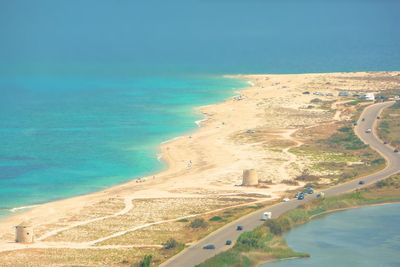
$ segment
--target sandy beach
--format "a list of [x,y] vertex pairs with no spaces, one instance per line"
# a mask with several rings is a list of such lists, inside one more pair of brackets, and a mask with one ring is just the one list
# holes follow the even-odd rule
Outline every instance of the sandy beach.
[[[105,249],[141,246],[161,246],[158,242],[147,243],[143,240],[127,244],[113,240],[142,229],[172,222],[176,220],[252,203],[269,202],[280,199],[302,184],[292,185],[287,182],[292,180],[311,164],[310,159],[290,152],[291,148],[297,147],[307,141],[308,136],[299,134],[299,130],[350,119],[350,115],[343,110],[343,105],[347,100],[338,96],[339,91],[374,92],[393,88],[399,84],[400,72],[361,72],[355,73],[304,74],[280,75],[237,75],[233,77],[249,81],[249,86],[238,92],[236,96],[214,105],[200,107],[195,111],[204,114],[204,120],[198,122],[199,128],[180,137],[164,143],[160,147],[160,156],[168,165],[167,169],[159,173],[110,188],[103,191],[40,205],[26,211],[20,211],[11,216],[0,221],[0,252],[31,248],[41,249],[56,248],[67,248],[86,249],[95,247]],[[36,242],[30,245],[14,243],[14,226],[23,221],[28,221],[34,225]],[[259,186],[251,187],[241,186],[243,169],[256,169],[260,180]],[[119,226],[92,234],[86,234],[107,221],[114,226],[118,221]]]

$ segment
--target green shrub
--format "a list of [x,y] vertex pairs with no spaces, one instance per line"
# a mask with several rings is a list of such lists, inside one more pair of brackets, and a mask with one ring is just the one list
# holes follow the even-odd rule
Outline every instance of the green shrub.
[[[150,267],[152,262],[152,257],[154,256],[150,255],[145,255],[142,261],[140,261],[138,266],[141,267]],[[132,266],[134,266],[133,264]]]
[[383,158],[379,158],[377,159],[376,159],[372,161],[371,162],[372,165],[379,165],[385,163],[385,160]]
[[223,219],[219,216],[215,216],[209,219],[211,221],[218,222],[216,221],[220,221]]
[[172,249],[176,248],[179,244],[175,239],[171,238],[169,239],[163,244],[163,248],[166,249]]
[[352,131],[352,128],[350,127],[345,127],[347,126],[343,127],[342,127],[337,130],[340,132],[348,133]]
[[208,224],[203,218],[197,218],[191,222],[190,225],[191,228],[205,228],[209,225]]
[[282,227],[279,222],[275,219],[270,219],[265,222],[265,224],[269,229],[270,232],[275,235],[279,235],[278,236],[282,235],[283,231]]
[[261,231],[256,229],[254,230],[249,232],[245,232],[240,235],[237,241],[236,247],[237,246],[240,250],[244,250],[247,251],[251,249],[255,249],[263,247],[261,242],[263,235]]

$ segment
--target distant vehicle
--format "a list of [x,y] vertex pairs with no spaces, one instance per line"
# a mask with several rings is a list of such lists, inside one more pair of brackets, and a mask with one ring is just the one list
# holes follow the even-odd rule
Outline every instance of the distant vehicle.
[[319,198],[323,198],[325,194],[323,193],[325,192],[321,192],[317,194],[316,197]]
[[307,95],[311,93],[308,91],[304,91],[306,92],[301,93],[306,95],[307,93]]
[[236,228],[237,231],[239,231],[243,230],[243,226],[238,225]]
[[384,144],[388,144],[388,141],[384,141]]
[[302,192],[309,194],[313,194],[314,192],[313,188],[312,187],[308,187]]
[[232,241],[231,240],[227,240],[225,244],[227,245],[231,245],[232,243]]
[[362,121],[365,121],[365,118],[362,118]]
[[356,121],[355,123],[354,121],[353,126],[357,126],[358,125]]
[[208,244],[204,246],[203,245],[203,249],[215,249],[215,245],[212,244]]
[[270,212],[264,212],[261,217],[261,220],[265,221],[269,219],[271,219],[272,215],[272,213]]
[[400,151],[398,149],[394,149],[394,153],[398,153]]
[[377,119],[380,119],[380,116],[377,116]]
[[298,198],[296,199],[300,200],[303,200],[304,198],[304,194],[299,194]]
[[283,198],[283,202],[287,202],[291,200],[290,199],[286,197],[287,198]]
[[366,130],[365,133],[371,133],[372,131],[370,128]]
[[361,180],[357,183],[360,185],[362,185],[366,183],[362,180]]

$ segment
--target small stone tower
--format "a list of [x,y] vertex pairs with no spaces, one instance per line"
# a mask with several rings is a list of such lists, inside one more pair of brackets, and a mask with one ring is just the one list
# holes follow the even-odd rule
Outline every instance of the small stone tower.
[[34,241],[34,235],[33,226],[28,222],[23,222],[16,226],[16,237],[15,241],[18,243],[33,243]]
[[259,181],[258,182],[258,177],[257,172],[253,169],[243,170],[243,180],[242,185],[245,186],[254,186],[258,185]]

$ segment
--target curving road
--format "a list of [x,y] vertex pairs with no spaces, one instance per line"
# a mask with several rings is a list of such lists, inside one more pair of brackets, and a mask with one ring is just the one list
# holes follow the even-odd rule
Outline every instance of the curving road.
[[[261,210],[257,211],[239,219],[223,227],[196,243],[181,252],[162,264],[163,267],[191,267],[201,263],[217,254],[231,248],[225,244],[226,240],[230,240],[235,241],[242,231],[236,231],[236,225],[242,225],[245,230],[251,230],[263,223],[260,219],[263,212],[267,211],[272,212],[272,217],[275,218],[288,211],[304,203],[313,200],[317,196],[313,195],[307,195],[305,199],[301,201],[294,198],[288,202],[282,202]],[[355,128],[355,132],[361,140],[375,150],[385,158],[387,162],[386,168],[376,173],[344,183],[324,190],[325,196],[332,196],[341,194],[370,185],[378,181],[400,172],[400,155],[393,152],[393,148],[384,144],[377,136],[375,130],[378,117],[383,109],[393,104],[395,102],[384,102],[371,105],[364,109]],[[215,245],[216,249],[212,250],[204,250],[203,246],[210,243]],[[372,133],[366,133],[366,129],[372,129]],[[366,183],[359,185],[360,179]]]

